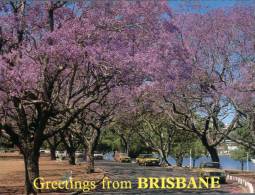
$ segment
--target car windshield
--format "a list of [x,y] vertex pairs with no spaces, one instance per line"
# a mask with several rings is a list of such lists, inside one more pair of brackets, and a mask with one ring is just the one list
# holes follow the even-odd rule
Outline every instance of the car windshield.
[[202,167],[207,168],[220,168],[220,164],[218,163],[205,163],[205,165],[204,163]]

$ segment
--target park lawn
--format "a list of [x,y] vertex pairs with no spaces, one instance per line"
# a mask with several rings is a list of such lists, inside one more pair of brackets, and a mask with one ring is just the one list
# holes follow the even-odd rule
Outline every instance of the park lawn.
[[[95,173],[91,174],[86,174],[86,163],[81,163],[77,165],[69,165],[67,161],[51,161],[49,156],[42,156],[40,159],[40,177],[42,177],[46,180],[50,181],[57,180],[62,180],[68,173],[68,176],[72,170],[72,178],[75,180],[88,180],[99,181],[103,178],[104,174],[103,170],[99,169],[96,169]],[[24,194],[24,163],[22,157],[18,153],[12,154],[2,153],[0,156],[0,194]]]

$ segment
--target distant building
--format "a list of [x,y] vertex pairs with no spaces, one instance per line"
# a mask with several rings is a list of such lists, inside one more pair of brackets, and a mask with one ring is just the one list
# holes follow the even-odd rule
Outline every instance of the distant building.
[[238,149],[238,144],[228,139],[227,139],[225,140],[224,140],[222,144],[221,144],[217,147],[219,154],[222,154],[229,155],[230,152],[234,150]]

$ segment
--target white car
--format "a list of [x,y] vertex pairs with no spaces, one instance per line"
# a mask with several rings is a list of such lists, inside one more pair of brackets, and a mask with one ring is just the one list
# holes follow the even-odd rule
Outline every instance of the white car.
[[77,152],[75,152],[75,156],[78,158],[83,158],[84,154],[83,152],[79,151]]
[[66,151],[56,151],[56,157],[59,158],[61,157],[62,158],[67,156]]
[[40,149],[40,152],[41,154],[46,153],[46,150],[42,149]]

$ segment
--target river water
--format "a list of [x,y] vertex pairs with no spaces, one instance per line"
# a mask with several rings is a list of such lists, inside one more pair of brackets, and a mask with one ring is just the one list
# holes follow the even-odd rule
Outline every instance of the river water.
[[[221,155],[220,158],[220,162],[223,169],[236,169],[241,170],[241,163],[238,161],[234,160],[228,156],[226,155]],[[211,162],[210,157],[202,157],[198,159],[197,158],[195,165],[197,167],[199,167],[200,163],[207,162]],[[248,170],[253,171],[255,171],[255,164],[250,161],[248,161]],[[189,166],[190,162],[190,160],[189,158],[185,158],[183,162],[183,166]],[[171,164],[175,165],[175,160],[171,157],[169,157],[168,160],[169,160]],[[247,170],[247,163],[245,160],[244,165],[244,170]]]
[[[241,170],[241,163],[238,161],[231,159],[229,156],[225,155],[221,155],[220,158],[220,162],[223,169],[234,169]],[[208,157],[202,157],[198,159],[197,158],[195,165],[197,167],[199,167],[200,163],[206,162],[210,162],[210,158]],[[250,161],[248,163],[248,170],[251,171],[255,171],[255,164]],[[107,160],[113,160],[113,156],[112,158],[113,153],[112,152],[104,155],[104,158]],[[189,166],[190,162],[190,159],[188,158],[184,158],[183,165],[184,166]],[[176,164],[174,159],[171,157],[168,158],[168,159],[171,164],[174,165]],[[245,160],[244,165],[244,170],[247,170],[247,163]]]

